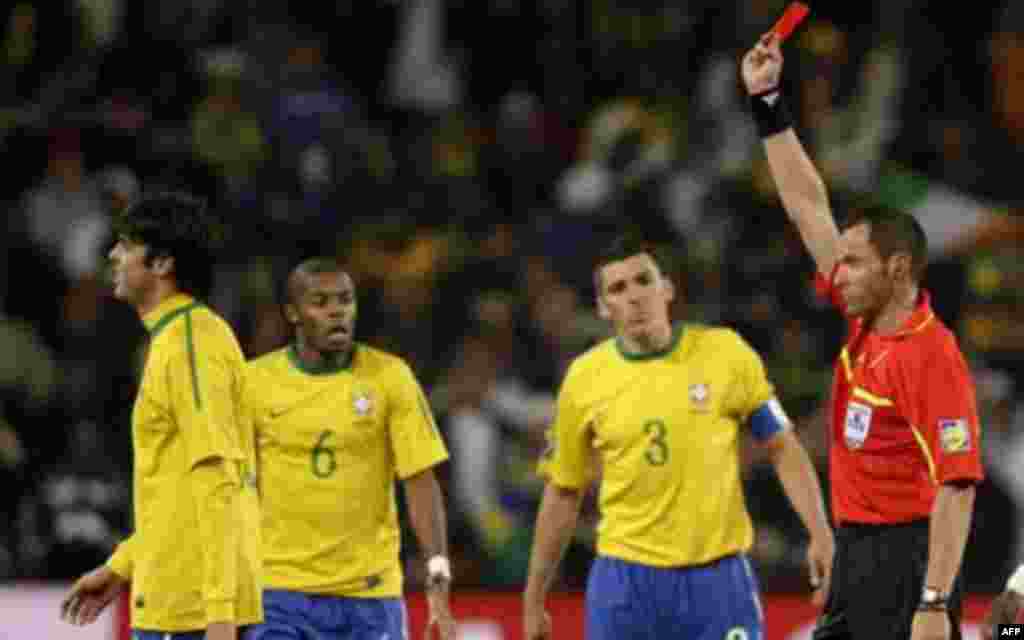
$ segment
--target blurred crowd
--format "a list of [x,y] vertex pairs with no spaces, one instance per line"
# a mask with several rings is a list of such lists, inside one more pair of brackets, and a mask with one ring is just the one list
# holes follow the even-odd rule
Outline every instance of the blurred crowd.
[[[251,3],[238,0],[52,0],[15,2],[4,11],[0,44],[0,148],[6,163],[0,194],[8,222],[0,246],[0,487],[0,554],[0,579],[68,579],[99,563],[130,528],[130,413],[146,336],[133,311],[111,299],[105,271],[112,217],[142,192],[184,188],[206,198],[225,220],[231,243],[217,262],[209,303],[233,323],[248,357],[285,345],[289,333],[279,308],[281,279],[298,257],[325,252],[342,258],[359,285],[359,339],[406,357],[428,391],[453,455],[443,478],[451,512],[454,565],[460,587],[512,588],[523,581],[540,484],[533,472],[562,374],[569,360],[609,334],[594,313],[590,255],[612,234],[628,225],[663,247],[680,294],[675,311],[680,320],[732,325],[758,349],[827,486],[824,404],[843,325],[813,297],[811,263],[779,204],[738,81],[737,58],[782,12],[782,0],[341,0],[331,3]],[[980,492],[965,568],[970,590],[996,590],[1009,568],[1024,558],[1024,422],[1021,189],[1017,174],[1024,158],[1024,3],[995,0],[963,13],[938,0],[875,0],[857,3],[812,3],[812,17],[786,46],[785,87],[804,139],[830,185],[837,215],[865,196],[915,212],[929,233],[932,253],[927,279],[938,312],[956,331],[976,375],[989,476]],[[801,589],[804,536],[767,463],[749,446],[743,452],[749,506],[759,531],[753,554],[766,590]],[[597,515],[590,499],[586,521],[569,551],[561,586],[583,585]]]

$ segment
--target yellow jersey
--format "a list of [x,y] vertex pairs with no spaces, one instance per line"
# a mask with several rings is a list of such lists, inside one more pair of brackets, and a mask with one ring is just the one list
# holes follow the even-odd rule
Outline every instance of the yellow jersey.
[[338,368],[311,369],[303,364],[292,346],[266,354],[249,363],[249,401],[257,429],[260,493],[262,497],[265,582],[268,588],[319,594],[364,597],[400,597],[403,584],[400,562],[400,529],[397,516],[396,479],[406,479],[447,459],[448,453],[421,388],[407,364],[398,357],[357,343],[348,362]]
[[[176,294],[142,318],[152,337],[132,415],[134,458],[134,533],[116,549],[108,564],[115,572],[132,580],[131,622],[135,628],[172,632],[204,629],[211,622],[255,623],[262,621],[262,587],[260,580],[259,506],[255,486],[255,440],[253,427],[241,404],[245,370],[244,356],[228,323],[187,295]],[[220,459],[220,464],[203,464]]]
[[617,339],[607,340],[572,361],[558,395],[557,413],[539,470],[554,485],[580,490],[600,477],[597,553],[659,568],[705,564],[724,556],[748,550],[753,540],[753,527],[746,508],[739,466],[740,429],[752,413],[774,397],[760,357],[733,330],[693,325],[676,325],[670,345],[662,351],[642,356],[628,354]]

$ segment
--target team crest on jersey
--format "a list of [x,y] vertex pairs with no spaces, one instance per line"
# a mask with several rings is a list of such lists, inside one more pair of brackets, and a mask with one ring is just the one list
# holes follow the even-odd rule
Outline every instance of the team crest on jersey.
[[698,411],[705,411],[708,409],[710,397],[710,388],[708,384],[704,383],[697,383],[689,385],[689,397],[694,409]]
[[844,436],[847,446],[852,449],[858,449],[862,447],[868,436],[870,431],[873,411],[871,406],[855,402],[850,402],[847,407],[844,430]]
[[945,453],[956,453],[969,451],[971,447],[970,432],[968,426],[967,421],[963,419],[947,420],[939,420],[939,427],[941,447]]
[[352,398],[352,403],[353,409],[358,416],[368,416],[373,412],[374,406],[374,401],[372,393],[364,389],[353,391]]

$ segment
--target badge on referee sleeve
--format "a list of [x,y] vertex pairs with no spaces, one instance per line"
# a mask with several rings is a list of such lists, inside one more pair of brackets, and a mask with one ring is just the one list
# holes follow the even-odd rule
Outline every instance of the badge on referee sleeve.
[[962,419],[945,419],[939,421],[939,427],[940,439],[942,450],[946,453],[959,453],[969,451],[971,447],[970,431],[966,420]]

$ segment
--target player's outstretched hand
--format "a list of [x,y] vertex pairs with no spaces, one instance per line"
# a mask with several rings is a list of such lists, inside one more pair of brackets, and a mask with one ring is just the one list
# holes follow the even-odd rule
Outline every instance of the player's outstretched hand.
[[433,630],[437,628],[437,637],[443,640],[456,640],[457,625],[450,610],[449,599],[449,587],[447,582],[443,582],[435,586],[430,587],[427,591],[428,609],[428,619],[424,635],[424,640],[434,640]]
[[1014,623],[1017,619],[1017,615],[1024,603],[1024,597],[1013,591],[1008,590],[1003,592],[994,599],[989,610],[986,615],[980,629],[982,640],[993,640],[994,634],[994,626],[998,624],[1007,624]]
[[550,640],[551,636],[551,620],[543,605],[524,603],[523,620],[524,640]]
[[102,612],[128,585],[128,581],[118,575],[105,565],[101,566],[82,576],[76,581],[61,603],[61,619],[71,624],[78,626],[90,624],[96,620]]
[[749,95],[757,95],[772,91],[778,87],[783,64],[783,58],[778,38],[773,32],[769,32],[760,38],[757,44],[744,55],[741,64],[741,72],[743,81]]

